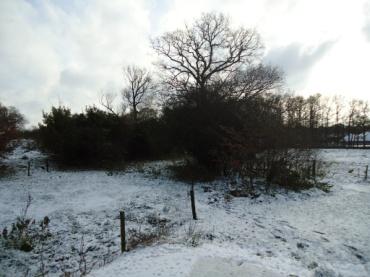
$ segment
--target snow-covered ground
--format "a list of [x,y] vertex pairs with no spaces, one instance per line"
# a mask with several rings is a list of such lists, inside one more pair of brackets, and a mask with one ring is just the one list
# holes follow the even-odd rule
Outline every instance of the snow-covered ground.
[[[50,173],[42,169],[44,157],[37,150],[29,151],[20,146],[4,161],[17,168],[15,175],[0,179],[0,229],[11,225],[24,207],[29,193],[33,197],[28,216],[39,220],[46,216],[50,218],[50,230],[52,234],[42,251],[38,250],[28,253],[0,248],[0,276],[23,276],[28,268],[30,277],[41,268],[41,254],[50,276],[59,276],[62,271],[76,271],[76,277],[81,263],[81,241],[85,242],[82,251],[86,253],[87,267],[91,276],[297,276],[344,276],[363,277],[370,276],[370,182],[363,179],[365,166],[370,164],[370,150],[321,150],[320,155],[328,166],[325,181],[334,185],[330,193],[314,190],[299,193],[281,193],[274,196],[261,196],[255,199],[224,197],[222,180],[207,184],[196,184],[196,203],[199,220],[192,221],[189,194],[189,185],[169,179],[166,168],[171,162],[154,162],[132,167],[123,172],[89,171],[59,171],[52,167]],[[137,248],[121,255],[119,237],[119,210],[125,210],[129,236],[134,228],[141,232],[161,235],[154,244]],[[32,174],[28,178],[26,167],[28,161],[24,156],[32,159]]]

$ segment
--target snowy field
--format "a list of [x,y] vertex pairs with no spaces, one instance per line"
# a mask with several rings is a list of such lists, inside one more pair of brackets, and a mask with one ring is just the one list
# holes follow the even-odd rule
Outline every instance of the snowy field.
[[[165,167],[173,162],[154,162],[130,167],[124,172],[90,171],[59,171],[52,167],[50,173],[42,168],[44,157],[40,152],[18,147],[4,161],[16,168],[16,173],[0,180],[0,229],[9,228],[24,207],[29,193],[33,199],[27,215],[40,221],[45,215],[50,218],[50,231],[52,235],[45,243],[44,247],[28,253],[6,249],[0,245],[0,276],[34,276],[42,268],[41,255],[49,276],[60,276],[63,272],[75,272],[73,276],[79,276],[81,261],[80,251],[86,253],[86,266],[90,276],[100,277],[107,276],[251,276],[322,276],[365,277],[370,276],[370,181],[364,181],[365,166],[370,164],[370,150],[321,150],[320,155],[327,165],[327,176],[322,180],[334,186],[329,194],[315,189],[301,193],[280,193],[273,196],[261,196],[255,199],[224,197],[223,180],[207,184],[196,184],[195,196],[199,220],[192,221],[189,194],[189,185],[171,180]],[[120,255],[119,210],[125,210],[129,236],[134,230],[143,234],[157,234],[158,238],[153,243],[139,247]],[[25,156],[32,160],[31,177],[27,176]]]

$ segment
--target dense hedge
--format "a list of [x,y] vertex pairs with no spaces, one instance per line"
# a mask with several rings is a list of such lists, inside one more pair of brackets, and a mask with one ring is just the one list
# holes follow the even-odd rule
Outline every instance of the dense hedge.
[[44,113],[43,118],[43,122],[39,127],[39,136],[41,144],[44,148],[53,153],[59,162],[72,165],[104,165],[111,162],[144,159],[150,159],[159,156],[169,150],[164,148],[160,141],[162,124],[160,120],[156,118],[151,118],[136,122],[133,122],[129,116],[119,116],[100,110],[95,107],[88,107],[84,113],[74,114],[67,107],[53,107],[49,113]]

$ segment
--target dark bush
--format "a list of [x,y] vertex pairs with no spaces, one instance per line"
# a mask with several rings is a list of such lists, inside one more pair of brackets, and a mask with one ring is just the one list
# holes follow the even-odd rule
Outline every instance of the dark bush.
[[164,128],[162,121],[154,117],[146,117],[137,121],[133,121],[129,115],[125,116],[120,116],[100,110],[95,107],[88,107],[84,113],[76,114],[72,114],[68,108],[62,107],[53,107],[50,113],[44,113],[43,123],[39,127],[39,139],[43,147],[51,153],[54,154],[56,159],[62,164],[76,166],[91,166],[104,167],[117,162],[157,158],[162,156],[170,150],[169,144],[162,141],[167,137],[163,134]]
[[192,155],[199,163],[208,167],[214,167],[218,157],[219,151],[224,139],[223,134],[224,127],[239,129],[242,127],[239,115],[236,110],[236,102],[232,101],[226,101],[221,98],[217,91],[211,92],[206,92],[202,95],[201,106],[192,98],[197,98],[204,92],[195,92],[182,102],[169,105],[165,107],[163,115],[171,139],[177,147],[178,151],[183,153]]
[[214,181],[218,176],[219,178],[219,173],[217,170],[213,170],[205,166],[192,161],[193,162],[189,162],[168,166],[171,171],[173,175],[172,176],[175,180],[185,182],[191,183],[192,182],[209,182]]
[[22,129],[25,122],[23,115],[21,115],[17,109],[13,107],[6,107],[0,103],[0,154],[5,150],[9,142],[14,139],[18,137],[21,129]]

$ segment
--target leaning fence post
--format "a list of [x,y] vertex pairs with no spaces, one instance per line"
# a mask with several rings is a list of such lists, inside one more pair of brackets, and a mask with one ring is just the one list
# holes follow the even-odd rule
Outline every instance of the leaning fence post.
[[366,165],[365,174],[365,180],[369,179],[368,178],[368,165]]
[[125,225],[125,215],[124,211],[120,211],[120,229],[121,247],[121,253],[125,252],[126,250],[126,242]]
[[195,204],[194,188],[194,183],[192,182],[190,194],[191,198],[191,202],[192,214],[194,220],[197,220],[197,218]]
[[31,175],[30,172],[31,163],[32,162],[28,161],[27,168],[27,175],[30,176]]

